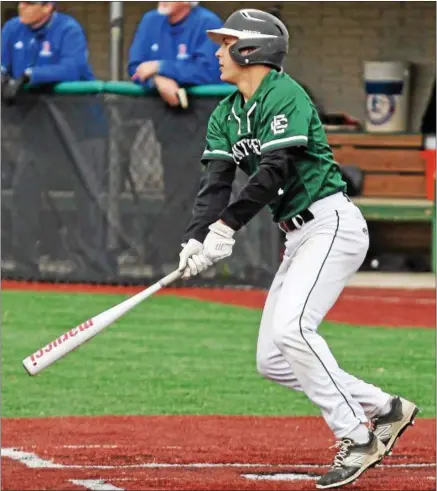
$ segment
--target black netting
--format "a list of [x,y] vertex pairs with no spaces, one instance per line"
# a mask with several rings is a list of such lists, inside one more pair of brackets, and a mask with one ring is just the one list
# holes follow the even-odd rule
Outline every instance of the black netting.
[[[207,121],[219,98],[191,98],[189,110],[169,110],[158,97],[130,97],[105,94],[65,96],[28,94],[14,107],[2,106],[2,278],[56,281],[110,283],[142,283],[156,280],[177,267],[181,237],[188,222],[200,179],[199,158],[203,150]],[[267,287],[277,269],[280,252],[280,238],[278,228],[272,223],[268,210],[264,211],[236,235],[237,243],[232,256],[191,284],[242,284]],[[238,173],[235,191],[245,183],[247,177]]]

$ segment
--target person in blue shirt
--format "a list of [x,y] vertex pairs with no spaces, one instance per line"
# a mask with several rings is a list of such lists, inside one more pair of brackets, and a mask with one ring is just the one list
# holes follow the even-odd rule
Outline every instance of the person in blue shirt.
[[87,42],[82,28],[78,22],[70,16],[55,11],[54,6],[55,2],[18,2],[18,16],[10,20],[3,26],[1,36],[2,40],[1,55],[2,90],[4,98],[14,98],[22,87],[27,83],[37,85],[70,81],[95,80],[92,70],[88,62],[88,55]]
[[206,36],[206,30],[222,27],[223,23],[219,17],[208,9],[198,6],[198,2],[159,2],[157,9],[149,12],[144,15],[138,27],[129,51],[128,73],[133,81],[146,87],[156,87],[163,99],[171,106],[179,105],[177,93],[180,86],[188,86],[221,83],[219,67],[215,52],[219,47]]

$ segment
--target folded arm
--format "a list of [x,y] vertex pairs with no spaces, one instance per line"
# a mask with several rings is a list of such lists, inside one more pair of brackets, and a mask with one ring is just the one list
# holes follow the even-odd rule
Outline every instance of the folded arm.
[[62,42],[60,59],[59,62],[53,65],[39,66],[32,67],[27,73],[32,84],[53,83],[57,82],[76,81],[80,80],[83,69],[87,66],[88,60],[88,54],[86,40],[84,34],[81,29],[71,26],[65,34]]

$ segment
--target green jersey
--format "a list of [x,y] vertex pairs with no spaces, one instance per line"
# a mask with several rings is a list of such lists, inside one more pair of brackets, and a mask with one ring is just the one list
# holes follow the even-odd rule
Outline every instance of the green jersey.
[[346,185],[342,179],[339,166],[334,159],[323,127],[313,103],[303,88],[286,74],[271,70],[266,76],[251,98],[246,103],[239,90],[221,101],[210,117],[207,134],[206,147],[202,157],[204,163],[214,159],[232,161],[250,176],[257,173],[263,156],[268,152],[289,147],[300,147],[294,171],[278,192],[278,196],[269,204],[274,218],[277,222],[291,218],[309,207],[313,202],[340,191],[345,191]]

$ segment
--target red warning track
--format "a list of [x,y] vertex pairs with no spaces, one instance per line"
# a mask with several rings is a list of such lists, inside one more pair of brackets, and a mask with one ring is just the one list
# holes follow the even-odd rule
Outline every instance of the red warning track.
[[[339,300],[327,316],[327,320],[346,323],[373,326],[436,328],[436,293],[434,289],[379,289],[349,287],[345,289]],[[262,290],[211,289],[204,288],[166,288],[158,294],[173,295],[253,308],[263,308],[267,292]],[[2,289],[69,292],[84,292],[131,295],[140,291],[142,287],[99,286],[83,284],[59,284],[31,283],[11,281],[2,281]]]
[[[120,417],[87,417],[29,419],[4,419],[2,423],[2,490],[77,490],[81,489],[134,490],[300,490],[315,489],[315,479],[326,471],[333,458],[335,450],[329,448],[333,443],[330,432],[321,418],[200,416]],[[419,419],[413,428],[408,429],[396,446],[393,456],[385,459],[383,465],[370,470],[352,487],[356,490],[435,490],[435,437],[435,420]],[[266,480],[274,476],[277,480]]]

